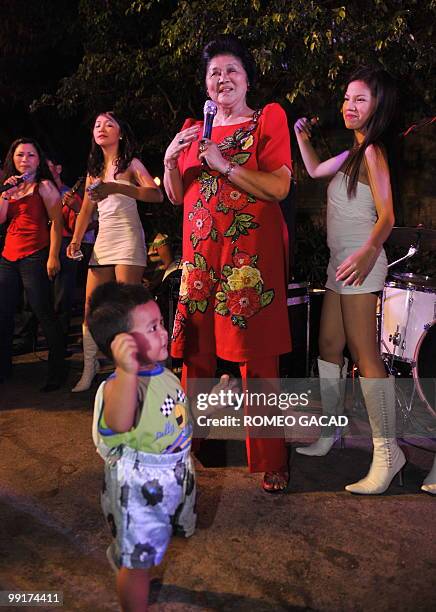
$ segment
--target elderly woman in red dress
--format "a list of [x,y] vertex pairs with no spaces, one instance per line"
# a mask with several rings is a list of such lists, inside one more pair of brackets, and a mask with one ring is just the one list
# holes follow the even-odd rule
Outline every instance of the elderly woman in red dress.
[[[286,116],[282,108],[274,103],[257,110],[248,107],[246,94],[255,77],[255,66],[251,56],[237,38],[223,35],[206,45],[203,51],[204,74],[207,94],[218,106],[210,140],[202,140],[202,122],[188,119],[168,147],[164,160],[165,168],[164,183],[169,199],[175,204],[184,204],[183,269],[181,288],[173,335],[172,355],[183,358],[183,380],[189,385],[188,379],[214,377],[216,368],[216,356],[239,364],[244,386],[249,378],[277,379],[279,354],[290,352],[291,343],[286,303],[286,269],[287,235],[279,204],[289,191],[291,172],[290,142]],[[247,438],[248,461],[251,472],[264,472],[263,489],[268,492],[281,492],[286,489],[289,475],[285,440],[281,438]]]

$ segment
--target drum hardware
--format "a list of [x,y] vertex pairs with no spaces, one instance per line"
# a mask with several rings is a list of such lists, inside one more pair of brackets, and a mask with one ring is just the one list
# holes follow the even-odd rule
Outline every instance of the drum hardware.
[[413,245],[411,245],[407,254],[404,256],[392,262],[388,265],[388,269],[396,265],[401,262],[406,260],[412,257],[417,253],[419,249]]
[[397,402],[404,421],[418,423],[417,414],[412,414],[414,406],[419,399],[425,404],[425,415],[430,416],[431,427],[426,426],[426,431],[433,431],[436,412],[435,404],[436,372],[436,281],[428,277],[409,273],[394,274],[394,280],[388,280],[385,284],[381,304],[381,318],[380,351],[390,373],[398,375],[398,369],[394,364],[402,365],[408,368],[408,377],[412,378],[412,388],[407,393],[402,389],[398,389]]
[[403,340],[402,344],[401,342],[401,338],[402,336],[399,330],[399,325],[397,325],[397,329],[395,333],[389,335],[389,341],[395,346],[400,346],[400,342],[401,344],[401,348],[404,350],[405,348],[405,343]]
[[292,352],[281,356],[280,361],[280,375],[284,378],[290,377],[297,378],[309,377],[310,335],[310,325],[311,307],[309,289],[310,284],[307,282],[291,282],[288,284],[287,301],[288,311],[293,349]]

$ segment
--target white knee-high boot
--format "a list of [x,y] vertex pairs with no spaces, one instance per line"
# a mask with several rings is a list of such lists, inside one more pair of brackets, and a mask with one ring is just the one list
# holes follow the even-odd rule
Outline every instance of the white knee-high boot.
[[[318,358],[318,365],[320,381],[320,389],[323,414],[327,416],[337,416],[343,414],[345,397],[346,379],[348,367],[348,359],[344,357],[344,364],[342,368],[336,364],[328,362]],[[299,447],[295,449],[300,454],[312,456],[323,456],[328,453],[336,440],[340,431],[335,425],[322,427],[319,439],[315,442],[305,447]]]
[[99,363],[96,357],[98,350],[98,348],[87,326],[82,324],[83,340],[83,345],[84,367],[81,378],[72,390],[72,392],[81,392],[89,389],[96,374],[99,370]]
[[424,480],[423,484],[421,488],[425,492],[436,495],[436,455],[435,455],[432,468],[427,476]]
[[350,492],[360,494],[381,494],[388,488],[395,475],[399,472],[406,462],[404,454],[398,445],[396,435],[395,390],[395,379],[392,375],[387,378],[381,379],[360,377],[361,387],[370,423],[374,448],[371,466],[367,476],[356,483],[348,485],[344,488]]

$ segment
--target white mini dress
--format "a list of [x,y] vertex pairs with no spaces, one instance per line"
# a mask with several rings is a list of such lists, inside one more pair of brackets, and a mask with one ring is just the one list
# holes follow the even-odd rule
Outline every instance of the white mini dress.
[[[91,266],[115,265],[120,264],[146,266],[146,248],[143,228],[138,213],[136,199],[117,193],[98,202],[98,208],[99,230],[89,264]],[[119,179],[114,182],[130,185],[128,181]]]
[[330,258],[328,266],[326,288],[340,294],[361,294],[382,291],[387,273],[387,259],[384,249],[382,249],[371,271],[361,285],[357,287],[343,285],[343,281],[336,281],[336,270],[341,263],[367,241],[377,219],[377,214],[370,186],[358,181],[355,196],[348,200],[347,187],[348,177],[342,172],[338,172],[330,182],[327,192],[328,199],[327,206],[327,242],[330,252]]

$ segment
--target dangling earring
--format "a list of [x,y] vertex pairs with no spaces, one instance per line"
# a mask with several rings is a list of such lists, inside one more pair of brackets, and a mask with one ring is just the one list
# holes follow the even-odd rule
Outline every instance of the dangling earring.
[[120,136],[119,140],[121,141],[123,138],[123,136]]

